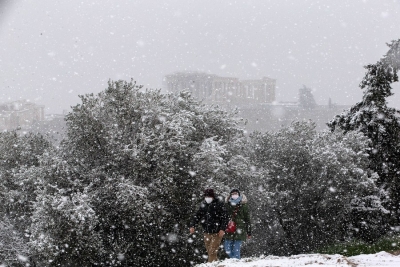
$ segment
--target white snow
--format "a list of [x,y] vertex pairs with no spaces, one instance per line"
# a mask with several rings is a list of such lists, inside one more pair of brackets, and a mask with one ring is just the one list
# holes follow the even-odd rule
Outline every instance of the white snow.
[[271,256],[263,256],[256,258],[243,258],[239,260],[235,259],[228,259],[223,261],[219,261],[211,263],[207,263],[196,265],[198,267],[287,267],[304,266],[311,267],[324,266],[347,267],[349,266],[354,267],[372,267],[376,266],[383,267],[400,267],[400,256],[396,256],[386,252],[380,252],[375,254],[362,255],[347,257],[337,254],[333,255],[319,254],[302,254],[285,257]]

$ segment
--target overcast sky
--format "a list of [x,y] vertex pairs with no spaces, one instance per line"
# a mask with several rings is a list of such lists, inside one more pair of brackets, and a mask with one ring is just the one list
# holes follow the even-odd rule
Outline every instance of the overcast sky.
[[[124,0],[78,1],[42,0],[38,1],[20,0],[0,0],[0,103],[24,98],[46,106],[46,113],[60,113],[79,102],[78,94],[97,93],[106,88],[108,79],[134,80],[148,88],[161,88],[164,75],[179,71],[202,71],[218,75],[250,79],[266,76],[277,80],[277,101],[296,101],[299,88],[305,85],[311,88],[318,104],[327,104],[329,96],[337,104],[353,104],[361,99],[362,92],[358,86],[365,73],[364,65],[377,62],[388,49],[385,43],[400,38],[400,0],[202,0],[134,1]],[[397,83],[394,87],[395,96],[389,103],[400,109],[400,87]]]

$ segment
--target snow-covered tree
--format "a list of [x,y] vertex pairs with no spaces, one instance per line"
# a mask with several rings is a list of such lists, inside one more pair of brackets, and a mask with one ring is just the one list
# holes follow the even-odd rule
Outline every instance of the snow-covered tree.
[[[20,135],[14,132],[0,132],[0,217],[1,231],[0,238],[1,242],[0,249],[0,259],[7,259],[9,265],[12,266],[22,264],[24,259],[30,256],[27,244],[29,237],[29,232],[30,220],[33,208],[31,203],[36,199],[35,191],[37,180],[28,174],[30,168],[39,165],[39,158],[51,148],[51,144],[42,135],[30,134]],[[20,259],[17,258],[20,254]]]
[[304,84],[302,89],[301,87],[299,90],[299,106],[303,108],[304,109],[314,109],[317,105],[311,90],[311,88],[307,88]]
[[21,232],[17,231],[12,224],[7,218],[3,216],[0,222],[0,266],[11,266],[15,267],[20,266],[24,266],[29,260],[30,251],[27,243]]
[[[202,242],[193,242],[188,236],[187,224],[198,203],[199,195],[209,183],[211,173],[217,178],[226,176],[229,155],[223,155],[222,159],[209,158],[205,155],[210,147],[223,154],[225,147],[243,136],[243,132],[230,114],[215,107],[207,107],[197,102],[186,91],[176,95],[165,95],[155,90],[144,90],[132,82],[109,82],[108,88],[96,96],[92,94],[81,96],[82,103],[74,107],[72,112],[67,115],[67,133],[57,154],[43,159],[38,175],[42,177],[33,219],[31,244],[38,249],[42,265],[68,264],[72,266],[87,265],[116,266],[120,265],[137,266],[186,266],[192,261],[202,260],[202,253],[194,253],[204,248]],[[210,164],[199,168],[197,164],[204,161],[206,157]]]
[[389,44],[389,50],[385,56],[375,64],[366,65],[367,72],[360,86],[364,90],[362,101],[358,102],[348,110],[335,117],[328,125],[332,130],[337,129],[341,129],[345,132],[352,131],[359,131],[363,133],[372,141],[369,149],[370,167],[373,171],[377,172],[379,176],[377,184],[384,187],[389,193],[391,201],[387,207],[392,212],[392,218],[396,224],[400,223],[400,116],[400,112],[393,108],[387,106],[387,98],[393,94],[391,84],[398,81],[397,71],[400,69],[400,39]]
[[361,220],[368,224],[367,218],[354,218],[355,209],[362,210],[362,205],[371,212],[382,215],[387,211],[381,205],[379,197],[375,197],[379,192],[374,182],[376,175],[368,172],[368,155],[366,151],[369,140],[360,133],[350,132],[346,135],[339,131],[331,133],[327,132],[317,133],[313,124],[297,122],[275,133],[253,134],[251,143],[254,152],[252,159],[260,178],[254,182],[258,189],[257,195],[260,200],[258,207],[255,230],[255,236],[260,235],[259,242],[268,243],[268,237],[276,241],[274,253],[297,253],[309,251],[333,241],[341,240],[349,236],[351,232],[355,230],[353,224]]
[[39,166],[39,157],[49,149],[51,145],[43,136],[34,134],[18,135],[17,132],[2,132],[0,135],[0,200],[2,204],[0,208],[0,214],[5,214],[12,220],[19,220],[24,221],[25,212],[29,210],[29,202],[33,200],[34,182],[30,178],[22,175],[26,170],[33,166]]

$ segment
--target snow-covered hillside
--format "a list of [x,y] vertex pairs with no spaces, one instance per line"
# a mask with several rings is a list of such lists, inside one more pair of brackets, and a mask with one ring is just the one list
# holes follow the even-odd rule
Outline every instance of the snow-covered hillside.
[[197,265],[196,267],[290,267],[300,266],[315,267],[324,266],[347,267],[349,266],[354,267],[372,267],[376,266],[383,267],[396,267],[400,266],[400,256],[396,256],[385,252],[381,252],[374,254],[362,255],[350,257],[346,257],[341,255],[311,254],[304,254],[287,257],[267,256],[262,256],[258,258],[244,258],[240,260],[232,259],[216,262]]

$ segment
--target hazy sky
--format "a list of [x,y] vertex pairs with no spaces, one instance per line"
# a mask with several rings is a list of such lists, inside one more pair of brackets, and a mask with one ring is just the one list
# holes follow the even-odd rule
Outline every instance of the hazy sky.
[[[230,76],[246,79],[267,76],[277,80],[277,101],[296,101],[299,87],[305,86],[312,88],[318,104],[327,104],[330,96],[333,102],[341,104],[353,104],[361,99],[362,92],[358,86],[365,73],[364,65],[377,62],[388,49],[385,43],[400,38],[400,0],[202,0],[132,1],[124,0],[78,1],[42,0],[38,1],[20,0],[0,0],[0,102],[26,99],[46,106],[46,113],[60,113],[79,102],[78,94],[97,93],[106,88],[108,79],[133,79],[149,88],[161,88],[164,75],[179,71],[202,71],[223,76]],[[396,95],[389,103],[400,109],[400,86],[395,84]]]

